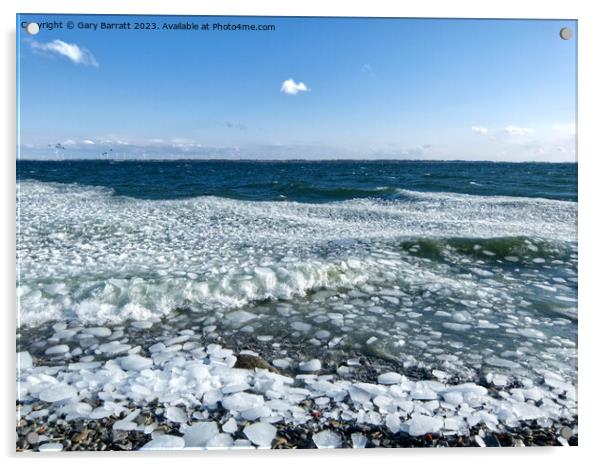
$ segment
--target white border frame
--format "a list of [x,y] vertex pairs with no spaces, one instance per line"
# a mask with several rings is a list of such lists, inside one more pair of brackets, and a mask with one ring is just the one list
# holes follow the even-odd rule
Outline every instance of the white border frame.
[[[596,14],[595,1],[519,0],[484,1],[468,0],[422,0],[418,2],[375,0],[307,0],[292,2],[272,0],[82,0],[4,0],[0,3],[2,31],[2,94],[5,105],[0,115],[3,150],[1,154],[2,192],[1,206],[3,223],[0,261],[3,273],[1,287],[4,341],[1,345],[5,370],[2,387],[2,441],[4,456],[10,463],[19,460],[29,463],[87,462],[92,466],[108,460],[139,460],[149,464],[160,464],[172,456],[184,464],[201,461],[205,464],[244,463],[248,465],[305,464],[309,461],[321,464],[344,461],[352,465],[368,461],[393,462],[419,462],[423,464],[457,463],[493,466],[526,461],[553,465],[586,464],[595,460],[600,435],[602,374],[599,356],[602,352],[600,347],[601,311],[596,294],[599,278],[597,273],[602,263],[601,253],[600,206],[597,201],[602,198],[600,174],[600,132],[602,103],[600,98],[602,17]],[[314,16],[510,18],[546,18],[575,19],[579,20],[578,67],[579,151],[579,311],[579,413],[580,447],[564,448],[545,447],[493,449],[409,449],[350,451],[265,451],[142,453],[101,453],[15,454],[14,404],[15,400],[15,196],[16,121],[15,110],[15,13],[77,13],[290,16]]]

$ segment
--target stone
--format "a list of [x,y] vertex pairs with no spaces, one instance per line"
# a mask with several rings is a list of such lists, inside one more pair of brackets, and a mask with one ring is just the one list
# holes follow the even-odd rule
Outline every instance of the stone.
[[265,369],[271,372],[279,374],[278,370],[261,357],[247,354],[239,354],[233,367],[237,368],[253,370],[257,368],[260,369]]
[[29,432],[26,437],[27,442],[32,445],[35,445],[39,443],[39,435],[35,432]]
[[565,439],[568,440],[573,436],[573,432],[571,428],[567,426],[563,426],[560,430],[560,436]]

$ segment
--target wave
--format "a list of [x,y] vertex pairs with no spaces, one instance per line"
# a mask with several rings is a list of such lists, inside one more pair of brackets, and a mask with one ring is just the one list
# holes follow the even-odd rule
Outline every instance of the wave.
[[[183,305],[199,311],[217,308],[236,308],[264,300],[290,300],[321,289],[352,290],[374,285],[396,287],[405,293],[419,293],[439,289],[451,290],[461,300],[487,293],[494,297],[509,293],[513,286],[551,286],[543,266],[554,262],[569,275],[576,259],[576,203],[528,198],[490,197],[441,193],[422,193],[400,190],[394,200],[361,199],[321,204],[240,201],[215,197],[154,201],[115,196],[109,189],[25,181],[18,183],[18,239],[20,324],[33,326],[45,321],[69,319],[93,323],[162,318]],[[514,285],[495,274],[518,265],[539,270],[537,274]]]
[[570,242],[540,240],[523,236],[515,237],[506,237],[485,239],[463,238],[419,238],[402,242],[400,246],[405,250],[412,251],[416,254],[433,259],[440,260],[450,257],[456,260],[460,256],[476,261],[493,262],[504,260],[509,263],[538,264],[549,263],[555,261],[568,261],[575,252],[575,244]]
[[286,198],[290,197],[293,198],[302,197],[308,199],[314,199],[323,202],[328,202],[353,199],[370,198],[387,198],[393,195],[397,192],[397,188],[386,186],[380,186],[373,188],[327,187],[322,187],[311,184],[303,183],[289,183],[277,186],[276,191]]

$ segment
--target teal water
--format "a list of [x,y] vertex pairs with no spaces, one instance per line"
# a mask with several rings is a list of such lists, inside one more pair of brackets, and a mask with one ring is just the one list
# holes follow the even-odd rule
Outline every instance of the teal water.
[[296,161],[281,162],[227,161],[83,161],[18,161],[17,166],[17,178],[60,183],[74,183],[111,188],[115,194],[146,199],[172,199],[203,196],[214,196],[245,200],[268,201],[286,200],[304,202],[326,202],[362,198],[396,199],[401,196],[399,189],[424,192],[446,192],[490,196],[494,195],[543,198],[572,201],[577,201],[577,164],[458,162],[373,161],[324,161],[318,162]]

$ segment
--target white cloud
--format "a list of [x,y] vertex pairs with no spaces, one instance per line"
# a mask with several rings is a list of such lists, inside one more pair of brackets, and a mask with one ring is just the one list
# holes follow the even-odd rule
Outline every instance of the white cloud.
[[488,128],[484,127],[476,126],[472,126],[471,129],[473,132],[481,134],[487,134],[488,132]]
[[567,135],[574,136],[576,133],[576,127],[575,123],[568,123],[566,124],[555,124],[553,125],[553,129],[554,131],[563,135]]
[[532,134],[535,132],[533,129],[524,127],[520,127],[512,125],[510,125],[505,128],[504,129],[505,133],[513,135],[523,135]]
[[296,83],[291,77],[282,83],[281,88],[281,92],[290,95],[295,95],[301,92],[305,92],[309,90],[307,86],[302,82]]
[[82,141],[83,143],[84,144],[89,145],[93,145],[95,144],[94,141],[87,139]]
[[50,42],[44,43],[33,41],[30,42],[31,47],[35,50],[37,50],[66,57],[73,62],[77,64],[87,65],[91,66],[98,67],[99,65],[93,54],[88,50],[75,44],[70,44],[58,39]]

